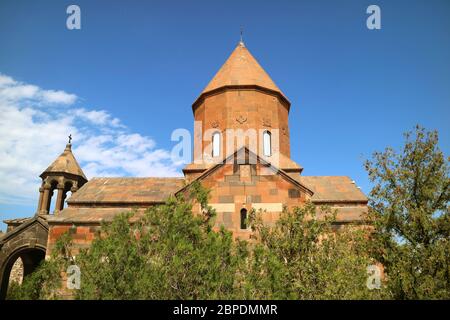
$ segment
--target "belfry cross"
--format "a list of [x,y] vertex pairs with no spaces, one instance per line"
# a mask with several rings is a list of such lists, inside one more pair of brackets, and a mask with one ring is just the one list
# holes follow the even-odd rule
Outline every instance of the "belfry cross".
[[70,144],[72,139],[72,135],[70,134],[69,133],[68,140],[69,145]]

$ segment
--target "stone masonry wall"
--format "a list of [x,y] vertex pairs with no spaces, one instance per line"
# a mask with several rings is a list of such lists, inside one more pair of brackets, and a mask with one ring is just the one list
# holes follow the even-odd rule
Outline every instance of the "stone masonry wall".
[[[270,171],[261,164],[249,165],[240,165],[226,164],[202,180],[202,184],[211,190],[209,204],[216,209],[217,214],[215,224],[216,230],[222,225],[227,229],[233,232],[233,236],[243,239],[249,239],[251,234],[251,229],[241,229],[241,210],[246,208],[248,215],[252,209],[265,211],[262,214],[263,221],[269,225],[274,224],[285,206],[289,209],[302,204],[310,197],[307,193],[280,175]],[[199,207],[195,209],[199,212]]]
[[22,284],[23,278],[23,263],[21,258],[19,257],[13,265],[11,271],[9,281],[9,287],[13,281],[14,282],[18,284]]

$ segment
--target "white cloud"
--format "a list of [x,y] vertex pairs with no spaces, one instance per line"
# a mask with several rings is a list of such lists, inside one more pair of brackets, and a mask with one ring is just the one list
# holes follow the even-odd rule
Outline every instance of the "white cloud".
[[72,104],[76,101],[77,97],[73,94],[69,94],[63,91],[45,90],[44,89],[41,93],[43,100],[48,103],[55,104],[64,104],[68,105]]
[[4,86],[13,85],[17,82],[12,78],[8,76],[1,74],[0,75],[0,87]]
[[2,88],[0,88],[0,98],[6,100],[12,101],[16,101],[24,99],[31,99],[35,97],[39,91],[39,88],[35,86],[31,85],[13,85],[11,86],[5,86]]
[[0,204],[34,204],[37,200],[40,181],[39,175],[63,150],[70,132],[74,138],[74,154],[89,179],[95,176],[179,176],[180,165],[171,162],[169,150],[158,149],[154,140],[138,133],[134,133],[106,111],[84,108],[77,105],[78,96],[59,90],[45,90],[37,86],[23,83],[5,75],[0,74],[0,182]]
[[73,110],[73,112],[74,116],[78,117],[87,121],[91,122],[92,124],[99,125],[115,127],[123,127],[121,124],[119,119],[111,117],[111,116],[107,111],[103,110],[93,110],[89,111],[83,108],[79,108],[81,109],[77,109]]
[[71,105],[77,100],[77,96],[73,94],[70,94],[60,90],[44,90],[34,85],[27,84],[17,81],[10,77],[2,74],[0,74],[0,101],[12,103],[23,102],[29,100],[33,100],[35,106],[50,105]]

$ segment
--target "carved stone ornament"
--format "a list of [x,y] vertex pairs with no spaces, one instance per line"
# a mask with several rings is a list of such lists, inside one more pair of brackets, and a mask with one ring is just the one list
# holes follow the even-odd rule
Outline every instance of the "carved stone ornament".
[[263,118],[263,126],[267,127],[271,127],[271,119],[269,118]]
[[241,124],[245,123],[247,120],[247,118],[241,115],[239,115],[236,119],[237,122]]

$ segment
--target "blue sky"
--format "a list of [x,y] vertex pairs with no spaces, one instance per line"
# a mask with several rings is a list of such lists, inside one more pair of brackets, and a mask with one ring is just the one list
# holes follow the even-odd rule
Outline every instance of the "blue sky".
[[[179,175],[181,166],[170,162],[166,155],[175,144],[169,138],[175,128],[193,129],[191,104],[226,59],[238,42],[240,25],[244,25],[244,40],[248,48],[291,101],[290,124],[292,158],[304,167],[304,175],[349,175],[367,194],[371,187],[362,163],[374,151],[388,146],[399,147],[403,140],[402,134],[418,123],[440,132],[440,147],[449,155],[450,85],[450,1],[351,1],[232,1],[41,1],[1,0],[0,5],[0,71],[3,81],[3,102],[0,89],[0,105],[3,114],[0,120],[0,177],[0,219],[30,216],[35,213],[39,183],[38,176],[63,149],[68,132],[74,136],[74,151],[88,175]],[[81,7],[82,30],[66,29],[66,9],[72,3]],[[381,30],[368,30],[366,9],[371,3],[381,7]]]

